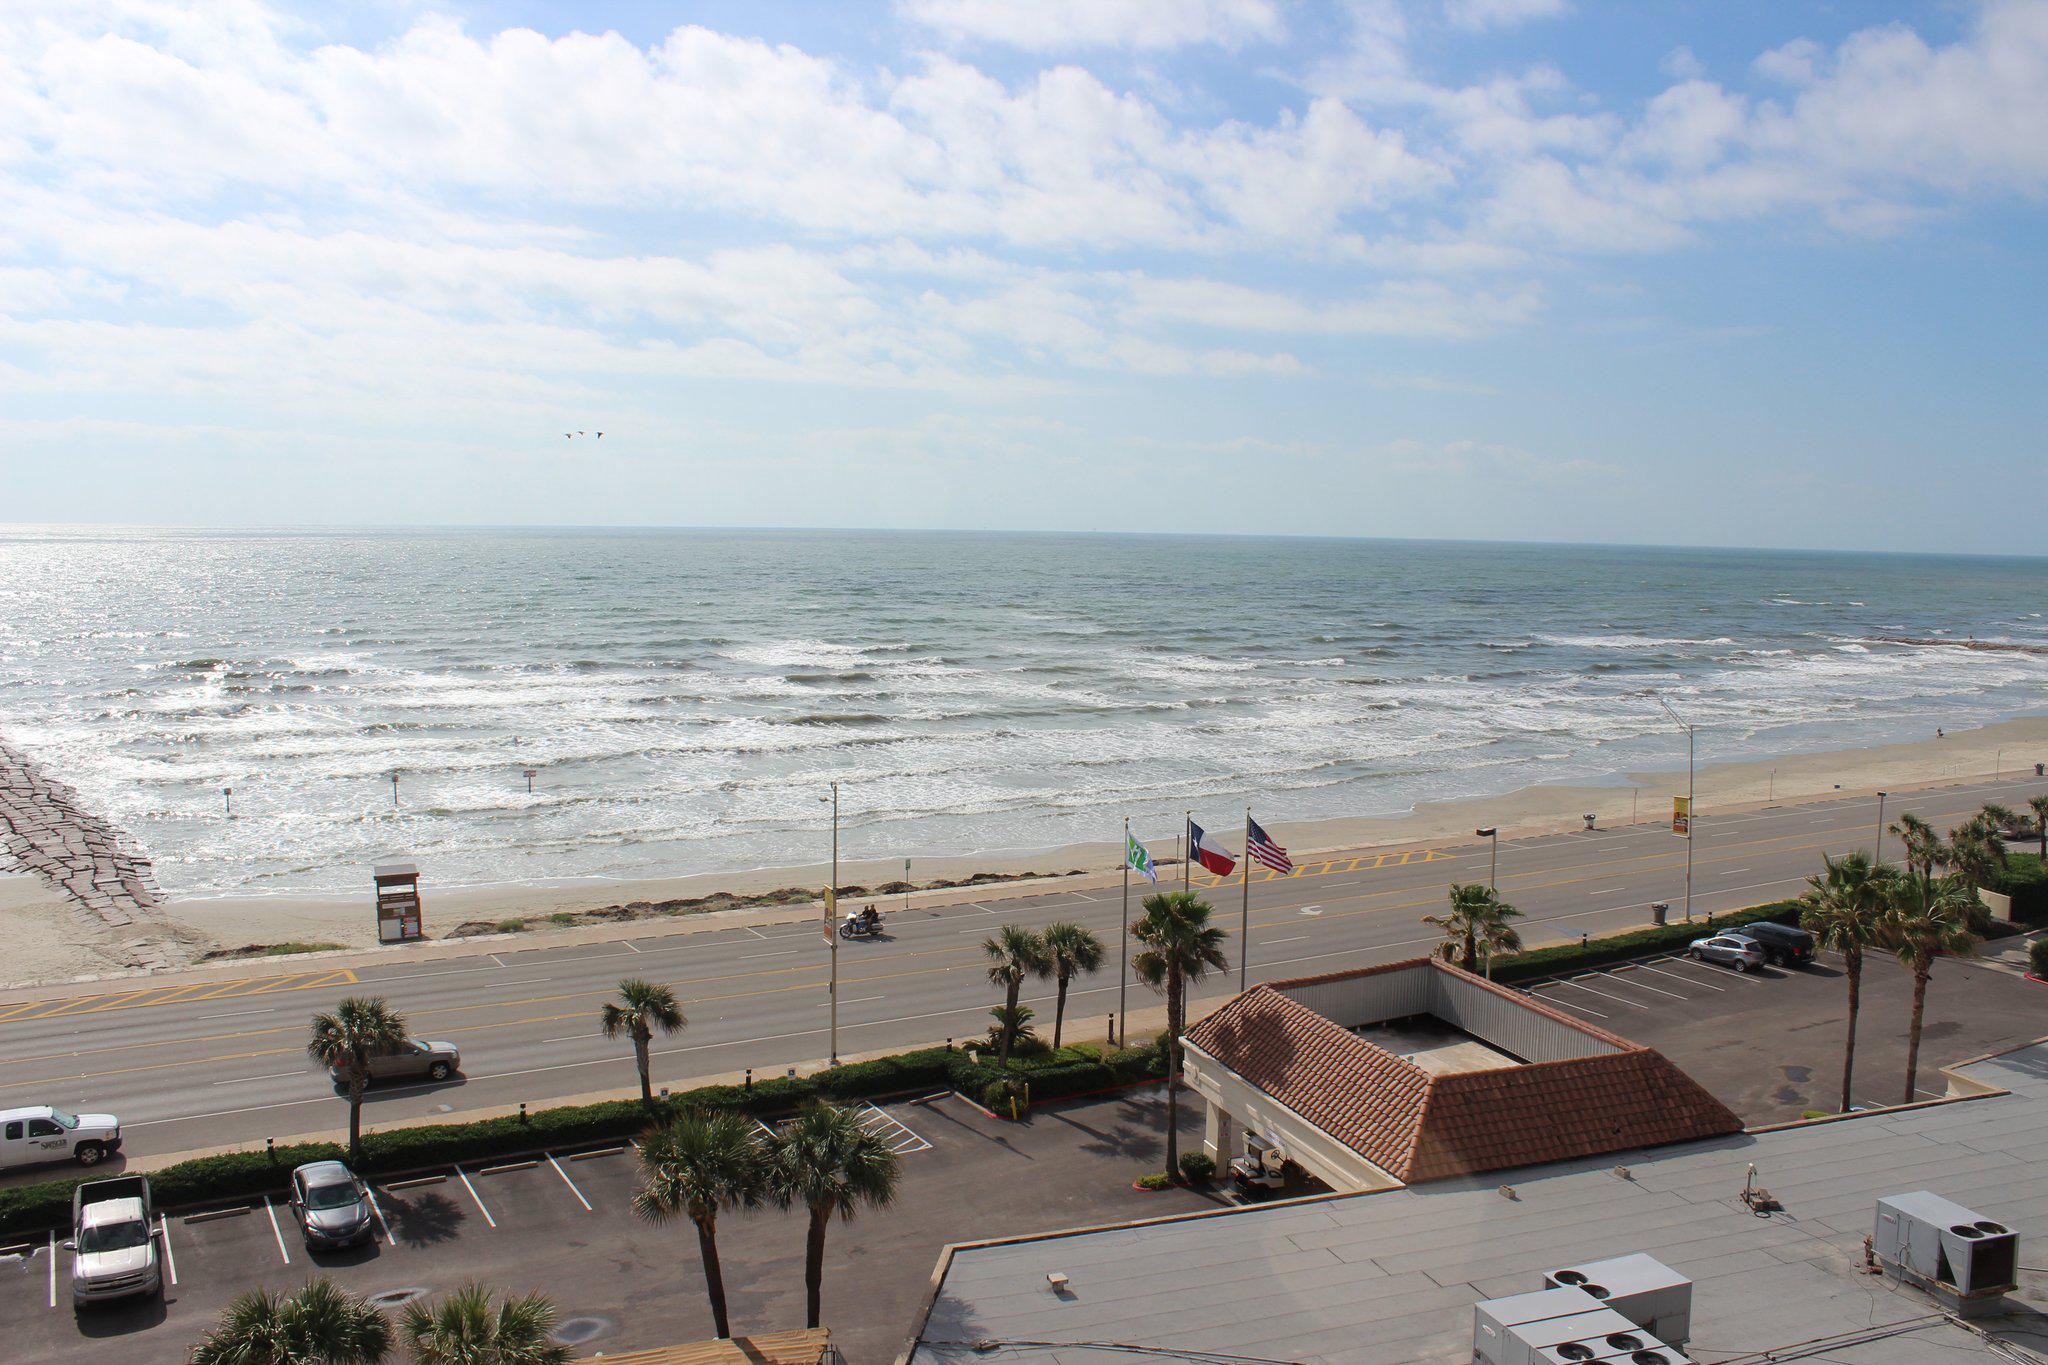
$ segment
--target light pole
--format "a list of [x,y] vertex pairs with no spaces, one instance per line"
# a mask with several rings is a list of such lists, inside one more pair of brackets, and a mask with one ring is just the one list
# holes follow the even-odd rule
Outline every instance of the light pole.
[[223,792],[225,812],[227,817],[232,818],[232,799],[233,787],[223,787]]
[[818,797],[821,802],[829,802],[832,809],[830,879],[826,895],[827,911],[826,934],[830,951],[829,1018],[829,1065],[838,1066],[836,1039],[837,1019],[837,964],[838,926],[834,923],[838,880],[839,806],[839,784],[834,780],[829,796]]
[[911,886],[911,860],[906,858],[904,864],[905,868],[904,879],[904,909],[906,913],[910,908]]
[[1491,841],[1489,876],[1489,889],[1497,891],[1497,881],[1498,827],[1483,827],[1475,830],[1477,836],[1487,838]]
[[1691,922],[1692,885],[1693,881],[1693,839],[1697,816],[1694,775],[1695,763],[1695,737],[1693,725],[1681,719],[1663,696],[1657,695],[1657,701],[1675,723],[1686,731],[1688,738],[1688,777],[1686,837],[1686,862],[1684,910],[1686,921]]
[[390,780],[392,788],[392,803],[395,809],[399,804],[399,774],[397,770],[392,770],[390,774]]
[[1877,793],[1878,799],[1874,862],[1882,865],[1882,843],[1884,832],[1884,806],[1887,793],[1881,790]]

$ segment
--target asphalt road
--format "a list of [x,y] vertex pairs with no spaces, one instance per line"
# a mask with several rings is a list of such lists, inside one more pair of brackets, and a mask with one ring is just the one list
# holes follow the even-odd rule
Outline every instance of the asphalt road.
[[[346,1107],[302,1052],[307,1017],[348,994],[380,994],[405,1015],[414,1033],[460,1045],[465,1074],[443,1085],[374,1089],[365,1109],[368,1123],[558,1098],[633,1085],[629,1047],[598,1036],[598,1008],[621,976],[641,976],[673,984],[691,1020],[685,1033],[654,1044],[658,1084],[755,1068],[758,1075],[828,1053],[828,954],[814,924],[781,924],[345,968],[309,968],[291,977],[230,975],[195,985],[137,987],[100,996],[0,1004],[0,1106],[43,1103],[119,1114],[131,1157],[340,1128]],[[843,1056],[982,1033],[995,995],[985,980],[980,942],[999,923],[1078,919],[1116,945],[1121,906],[1114,885],[899,911],[888,916],[885,939],[840,944],[838,1049]],[[1455,848],[1309,862],[1294,878],[1252,882],[1250,980],[1311,974],[1417,955],[1434,940],[1419,918],[1442,907],[1446,883],[1487,878],[1489,850],[1480,842]],[[1647,922],[1652,900],[1683,904],[1685,843],[1659,825],[1502,841],[1499,890],[1528,916],[1524,935],[1533,945]],[[1694,845],[1694,915],[1796,893],[1826,853],[1869,847],[1877,820],[1873,800],[1823,802],[1701,818]],[[2048,781],[1980,782],[1916,793],[1887,805],[1887,821],[1908,808],[1943,829],[1990,799],[2016,806]],[[1101,1038],[1119,999],[1115,966],[1075,984],[1069,1007],[1069,1038]],[[1239,896],[1235,882],[1212,892],[1235,962]],[[1236,970],[1198,991],[1196,1012],[1236,990]],[[1025,995],[1050,1027],[1050,987]],[[1134,1015],[1159,1003],[1134,983],[1128,1001]]]

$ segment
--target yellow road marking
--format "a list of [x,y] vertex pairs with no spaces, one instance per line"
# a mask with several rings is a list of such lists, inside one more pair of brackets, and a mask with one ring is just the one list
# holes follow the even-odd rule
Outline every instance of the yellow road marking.
[[0,1022],[77,1016],[126,1009],[313,988],[341,984],[356,984],[359,978],[353,969],[340,968],[313,973],[299,973],[273,977],[237,978],[221,983],[203,982],[176,986],[139,988],[117,993],[24,1002],[0,1006]]

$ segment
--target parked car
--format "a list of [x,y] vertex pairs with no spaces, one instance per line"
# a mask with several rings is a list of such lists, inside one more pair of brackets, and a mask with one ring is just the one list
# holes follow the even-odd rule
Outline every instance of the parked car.
[[1757,970],[1766,965],[1767,957],[1763,945],[1753,939],[1733,933],[1724,933],[1692,941],[1688,949],[1688,955],[1697,961],[1722,963],[1742,972]]
[[1788,967],[1803,967],[1814,961],[1816,946],[1813,935],[1802,929],[1764,920],[1729,931],[1732,935],[1751,938],[1764,948],[1767,961],[1773,965]]
[[137,1295],[161,1293],[162,1284],[149,1182],[145,1176],[134,1175],[84,1182],[73,1189],[73,1235],[64,1245],[73,1252],[72,1293],[75,1307]]
[[[412,1079],[423,1078],[438,1082],[446,1079],[460,1068],[460,1051],[453,1043],[409,1038],[403,1045],[391,1052],[369,1058],[368,1079],[372,1082],[393,1079]],[[346,1062],[330,1067],[330,1074],[337,1085],[346,1084],[351,1068]]]
[[118,1118],[107,1114],[74,1114],[45,1105],[0,1110],[0,1170],[54,1161],[71,1160],[89,1168],[120,1148],[122,1138]]
[[365,1186],[343,1162],[330,1160],[303,1164],[292,1171],[288,1202],[308,1249],[338,1249],[358,1244],[372,1238],[374,1212]]

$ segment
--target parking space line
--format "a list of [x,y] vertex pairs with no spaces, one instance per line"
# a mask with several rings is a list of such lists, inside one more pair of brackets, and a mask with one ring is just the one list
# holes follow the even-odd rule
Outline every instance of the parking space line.
[[892,1115],[870,1102],[863,1104],[867,1112],[860,1121],[862,1127],[882,1138],[898,1156],[933,1149],[931,1143]]
[[[1570,1009],[1580,1013],[1588,1014],[1598,1018],[1606,1018],[1610,1016],[1602,1012],[1563,1000],[1551,1001],[1545,996],[1546,1003],[1555,1003],[1560,1007]],[[1531,987],[1528,992],[1532,997],[1536,991],[1546,986],[1555,986],[1567,983],[1551,982],[1543,982]]]
[[387,1245],[395,1245],[395,1238],[387,1218],[373,1188],[365,1181],[365,1191],[380,1225],[384,1231]]
[[1647,1010],[1650,1006],[1579,984],[1578,980],[1572,980],[1557,983],[1563,986],[1568,986],[1637,1008]]
[[56,1276],[57,1246],[53,1230],[49,1235],[48,1249],[49,1261],[48,1286],[48,1306],[53,1310],[56,1306]]
[[594,1211],[590,1203],[552,1154],[548,1154],[546,1159],[571,1192],[587,1211]]
[[[1656,972],[1684,983],[1702,987],[1718,992],[1725,993],[1727,987],[1701,980],[1646,963],[1638,964],[1641,970]],[[1660,960],[1673,961],[1669,958]]]
[[1653,986],[1644,982],[1626,981],[1614,972],[1601,972],[1603,976],[1634,988],[1655,992],[1673,998],[1682,1000],[1691,998],[1680,993]]
[[170,1283],[174,1288],[178,1283],[178,1277],[174,1251],[168,1228],[167,1216],[159,1214],[159,1233],[163,1242],[166,1266],[169,1274]]
[[458,1164],[454,1169],[455,1173],[467,1189],[489,1226],[494,1229],[498,1226],[494,1218],[482,1200],[465,1172]]
[[[1754,974],[1736,970],[1732,968],[1718,969],[1718,974],[1751,984],[1763,984]],[[1703,971],[1710,969],[1713,964],[1697,961],[1687,958],[1687,964],[1698,968]]]
[[637,954],[643,951],[629,940],[624,940],[623,943],[628,949]]
[[266,1194],[263,1198],[263,1204],[271,1225],[276,1243],[284,1264],[290,1265],[291,1259],[282,1236],[280,1227],[275,1216],[274,1207]]

